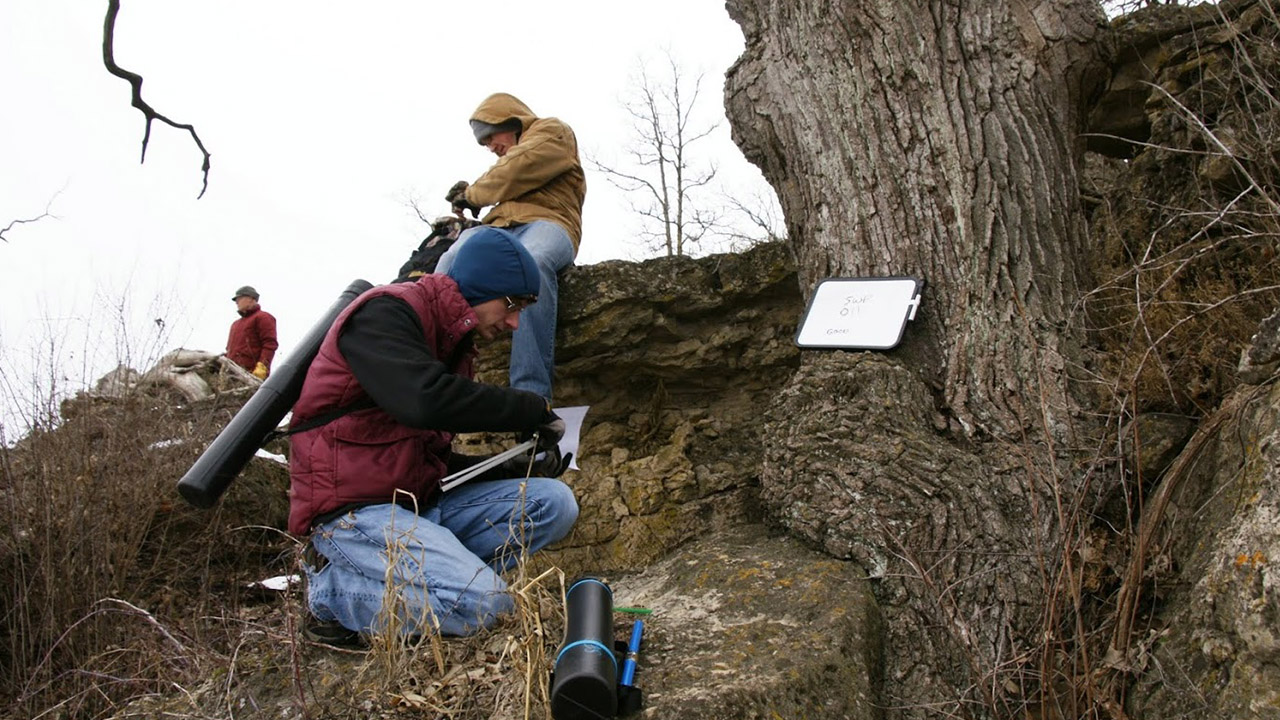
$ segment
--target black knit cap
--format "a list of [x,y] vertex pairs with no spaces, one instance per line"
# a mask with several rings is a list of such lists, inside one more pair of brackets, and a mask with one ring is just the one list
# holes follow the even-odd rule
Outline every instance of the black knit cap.
[[499,132],[513,131],[518,133],[522,131],[522,122],[517,118],[512,118],[496,125],[473,119],[469,121],[476,139],[480,145],[485,145],[487,140],[493,135]]

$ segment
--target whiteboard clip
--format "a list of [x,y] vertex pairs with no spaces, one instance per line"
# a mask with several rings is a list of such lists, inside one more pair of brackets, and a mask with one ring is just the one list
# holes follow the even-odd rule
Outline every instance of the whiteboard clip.
[[914,320],[921,299],[921,295],[917,294],[909,300],[909,311],[907,317],[907,321],[911,321]]

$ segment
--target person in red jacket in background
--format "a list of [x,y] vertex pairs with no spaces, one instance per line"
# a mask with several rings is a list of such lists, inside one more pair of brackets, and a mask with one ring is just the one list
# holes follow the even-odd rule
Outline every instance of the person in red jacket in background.
[[243,286],[236,291],[233,300],[241,317],[231,324],[225,355],[261,380],[265,380],[269,374],[272,360],[278,347],[275,317],[260,308],[258,292],[252,286]]

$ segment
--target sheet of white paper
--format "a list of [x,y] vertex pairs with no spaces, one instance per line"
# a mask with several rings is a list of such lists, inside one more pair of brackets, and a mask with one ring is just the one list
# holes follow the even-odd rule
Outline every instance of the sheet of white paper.
[[272,453],[264,449],[259,448],[255,453],[255,456],[271,460],[283,465],[288,466],[288,459],[283,455]]
[[274,591],[282,591],[300,583],[301,579],[299,575],[282,575],[247,584],[251,588],[259,588]]
[[566,430],[564,435],[559,443],[559,448],[562,454],[571,452],[575,455],[570,461],[569,469],[578,470],[577,459],[581,428],[589,406],[572,406],[574,407],[555,408],[555,413],[565,422]]

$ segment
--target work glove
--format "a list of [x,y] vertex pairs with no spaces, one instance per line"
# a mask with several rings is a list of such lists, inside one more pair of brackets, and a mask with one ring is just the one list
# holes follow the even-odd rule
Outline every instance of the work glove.
[[499,466],[502,470],[502,474],[508,477],[536,477],[557,478],[561,476],[569,466],[574,453],[561,454],[557,446],[552,449],[534,456],[531,464],[531,455],[527,452],[505,461]]
[[473,218],[478,217],[481,207],[470,202],[466,197],[466,191],[469,186],[468,181],[459,181],[450,188],[445,197],[446,201],[450,203],[453,211],[461,215],[464,210],[470,210]]
[[518,438],[521,442],[530,439],[536,434],[537,438],[536,452],[543,452],[557,447],[560,440],[564,436],[566,429],[564,421],[549,408],[538,426],[533,432],[522,433]]
[[270,372],[267,367],[263,362],[258,362],[252,372],[252,374],[260,380],[265,380]]
[[465,198],[465,192],[469,185],[469,184],[466,180],[455,182],[447,192],[444,199],[451,204],[454,204],[458,199],[461,196]]

